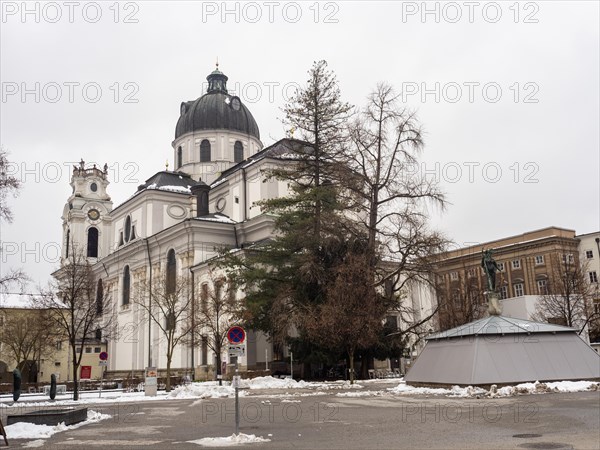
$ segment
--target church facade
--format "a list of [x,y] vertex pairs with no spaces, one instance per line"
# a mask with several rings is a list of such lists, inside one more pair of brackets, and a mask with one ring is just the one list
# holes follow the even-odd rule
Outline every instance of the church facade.
[[[264,177],[267,170],[290,163],[290,156],[306,148],[306,142],[285,138],[264,149],[259,129],[251,113],[238,97],[228,94],[227,77],[217,69],[209,75],[207,92],[196,100],[182,102],[172,145],[174,169],[157,172],[140,185],[130,198],[115,207],[108,193],[108,168],[87,167],[83,161],[73,169],[71,182],[72,190],[63,211],[63,263],[76,248],[82,249],[92,265],[98,284],[97,289],[111,298],[117,334],[108,340],[108,371],[139,371],[150,366],[166,368],[166,343],[162,332],[135,299],[140,286],[166,274],[168,270],[174,270],[178,277],[189,279],[197,294],[210,277],[208,263],[223,247],[240,249],[272,237],[274,218],[262,213],[256,202],[289,194],[287,183]],[[176,346],[171,367],[176,370],[200,372],[214,370],[215,354],[205,343],[187,341]],[[284,355],[273,355],[273,347],[262,333],[249,332],[246,354],[237,361],[244,369],[264,369],[266,363]],[[226,352],[222,353],[222,361],[233,362]],[[243,292],[234,292],[236,299],[242,298]]]

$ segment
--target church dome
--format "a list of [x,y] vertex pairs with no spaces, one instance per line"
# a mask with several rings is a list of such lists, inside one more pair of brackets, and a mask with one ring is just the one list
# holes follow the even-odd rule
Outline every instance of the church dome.
[[207,93],[194,101],[182,102],[180,116],[176,126],[175,139],[187,133],[200,130],[230,130],[248,134],[260,140],[259,128],[251,113],[238,97],[230,95],[227,91],[226,85],[228,77],[217,69],[207,76],[208,86]]

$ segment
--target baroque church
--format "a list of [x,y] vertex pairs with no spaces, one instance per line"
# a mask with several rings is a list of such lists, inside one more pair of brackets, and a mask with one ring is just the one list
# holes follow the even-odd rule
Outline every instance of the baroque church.
[[[264,149],[257,122],[238,96],[229,95],[227,88],[228,77],[217,68],[207,76],[207,92],[196,100],[182,102],[172,144],[174,171],[162,170],[149,178],[126,200],[114,208],[108,192],[108,168],[86,167],[83,161],[73,169],[71,182],[72,192],[63,210],[63,264],[75,248],[82,249],[92,265],[99,292],[111,299],[118,335],[108,339],[108,372],[138,372],[147,367],[166,368],[166,342],[162,331],[135,299],[137,287],[171,271],[179,277],[188,278],[197,293],[210,281],[208,262],[223,248],[240,249],[270,238],[273,232],[273,218],[262,212],[255,202],[288,195],[288,183],[266,178],[266,171],[292,163],[294,154],[306,152],[307,143],[287,137]],[[216,356],[206,342],[194,342],[177,344],[172,361],[171,368],[183,374],[195,370],[196,378],[212,377]],[[237,362],[242,369],[264,369],[266,364],[284,358],[283,350],[275,348],[262,333],[248,330],[246,353],[237,360],[223,352],[222,360],[225,364]],[[420,288],[410,295],[417,314],[431,308],[431,298]],[[393,362],[381,361],[386,366],[394,366]],[[243,292],[236,292],[234,297],[242,298]]]
[[[227,88],[228,77],[217,69],[208,75],[208,91],[196,100],[182,102],[173,140],[174,171],[162,170],[149,178],[125,201],[114,208],[108,190],[108,168],[86,167],[83,161],[73,169],[71,182],[72,192],[63,210],[63,263],[74,248],[83,248],[93,267],[99,289],[112,300],[119,337],[108,341],[108,371],[136,371],[152,366],[166,368],[166,353],[163,333],[134,300],[136,286],[174,268],[178,277],[188,277],[197,286],[210,282],[207,261],[215,257],[221,247],[238,248],[270,238],[273,230],[272,218],[261,213],[255,202],[288,194],[287,184],[276,180],[265,180],[264,171],[286,162],[291,152],[305,146],[300,140],[283,139],[264,149],[257,124],[251,113],[238,97],[229,94]],[[214,355],[205,343],[188,343],[177,346],[172,363],[174,369],[189,369],[214,364]],[[265,358],[273,359],[272,346],[262,334],[248,331],[246,354],[237,362],[244,368],[265,368]]]

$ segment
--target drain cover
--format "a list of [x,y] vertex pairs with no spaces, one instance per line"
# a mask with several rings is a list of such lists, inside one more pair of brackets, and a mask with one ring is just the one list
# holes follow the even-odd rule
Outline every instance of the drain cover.
[[537,438],[542,436],[541,434],[529,433],[525,433],[521,434],[516,434],[511,437],[515,438]]
[[538,442],[534,443],[526,443],[518,445],[518,447],[523,448],[533,449],[548,450],[572,450],[573,448],[571,445],[567,444],[547,442]]

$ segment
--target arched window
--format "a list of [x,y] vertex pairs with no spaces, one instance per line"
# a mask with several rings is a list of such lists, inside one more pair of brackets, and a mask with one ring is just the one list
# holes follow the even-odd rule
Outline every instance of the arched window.
[[211,146],[209,141],[205,139],[201,141],[200,148],[200,162],[207,162],[211,161]]
[[96,299],[96,310],[98,315],[100,315],[103,313],[104,305],[104,300],[103,283],[101,279],[99,279],[97,284]]
[[182,160],[182,148],[180,145],[177,150],[177,168],[179,168],[183,165]]
[[124,228],[124,236],[125,242],[129,242],[129,241],[131,237],[131,224],[132,226],[131,220],[131,216],[128,215],[126,218]]
[[166,290],[167,294],[174,294],[176,290],[176,262],[175,251],[172,249],[168,251],[167,258],[166,281]]
[[98,258],[98,229],[94,227],[90,227],[88,230],[87,243],[87,257],[91,257]]
[[243,145],[240,141],[236,141],[234,145],[234,162],[239,162],[243,161],[244,158]]
[[122,305],[128,305],[130,301],[130,282],[131,284],[130,275],[130,271],[129,266],[125,266],[123,277]]

